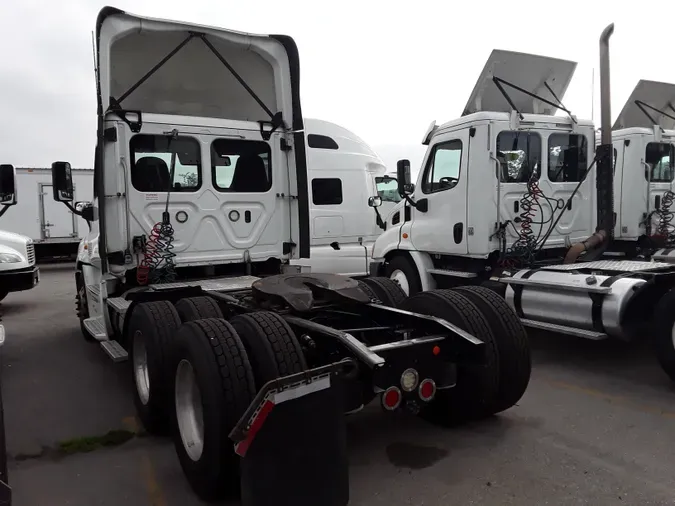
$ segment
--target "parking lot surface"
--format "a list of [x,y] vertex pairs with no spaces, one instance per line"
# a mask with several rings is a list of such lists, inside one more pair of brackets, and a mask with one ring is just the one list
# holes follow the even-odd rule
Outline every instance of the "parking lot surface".
[[[534,366],[530,387],[518,406],[488,420],[454,429],[442,429],[405,414],[387,415],[374,405],[348,419],[352,506],[547,505],[675,505],[675,475],[672,471],[672,442],[675,438],[675,389],[656,363],[648,346],[588,341],[544,334],[531,336]],[[184,506],[199,505],[184,479],[170,441],[148,437],[133,437],[125,443],[91,449],[86,445],[111,431],[137,431],[127,364],[113,364],[98,345],[84,342],[74,311],[73,264],[41,266],[41,282],[35,290],[8,295],[0,307],[8,338],[2,350],[2,377],[11,482],[15,506],[68,506],[121,505]]]

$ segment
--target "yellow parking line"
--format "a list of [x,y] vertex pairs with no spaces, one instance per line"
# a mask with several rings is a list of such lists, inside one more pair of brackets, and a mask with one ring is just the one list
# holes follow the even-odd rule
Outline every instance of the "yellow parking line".
[[164,494],[156,478],[156,473],[148,452],[146,450],[143,455],[143,471],[144,479],[150,502],[149,503],[150,506],[166,506],[167,504]]
[[627,407],[646,413],[658,415],[667,418],[675,418],[675,412],[671,411],[666,411],[657,406],[644,404],[636,402],[626,397],[622,396],[614,395],[594,389],[557,380],[544,380],[550,385],[561,389],[578,392],[588,396],[602,399],[608,402]]
[[141,429],[139,422],[135,416],[129,416],[122,419],[122,424],[125,429],[138,435]]

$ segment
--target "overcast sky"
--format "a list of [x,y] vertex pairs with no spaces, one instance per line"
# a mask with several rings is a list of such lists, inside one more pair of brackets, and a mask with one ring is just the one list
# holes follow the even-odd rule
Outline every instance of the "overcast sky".
[[357,133],[377,151],[393,171],[397,158],[408,157],[415,171],[425,150],[420,141],[430,121],[444,122],[459,116],[492,48],[527,52],[577,61],[578,67],[563,103],[580,117],[592,117],[592,72],[596,68],[595,119],[599,124],[598,37],[609,22],[615,22],[615,33],[611,40],[613,119],[640,78],[675,83],[675,49],[672,26],[675,15],[675,1],[611,2],[607,1],[487,1],[475,2],[427,1],[405,2],[370,0],[330,2],[291,1],[171,0],[120,0],[108,3],[95,0],[64,0],[50,4],[44,0],[3,1],[0,23],[0,162],[23,166],[48,166],[56,159],[71,161],[74,167],[92,166],[96,113],[91,34],[99,8],[107,4],[145,16],[176,19],[255,33],[283,33],[293,36],[300,49],[303,115],[335,122]]

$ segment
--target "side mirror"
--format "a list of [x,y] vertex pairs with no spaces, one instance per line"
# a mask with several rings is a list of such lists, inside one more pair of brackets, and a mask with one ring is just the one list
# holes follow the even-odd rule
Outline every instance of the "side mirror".
[[397,174],[398,192],[402,197],[412,193],[411,180],[410,165],[410,161],[406,159],[397,161]]
[[377,196],[370,196],[368,200],[368,205],[371,207],[376,208],[381,206],[382,205],[382,201],[381,197]]
[[16,194],[16,174],[14,166],[7,164],[2,164],[0,167],[0,204],[7,206],[15,205],[17,203]]
[[73,192],[72,171],[70,163],[66,162],[54,162],[52,165],[52,174],[53,196],[54,200],[58,202],[73,202]]

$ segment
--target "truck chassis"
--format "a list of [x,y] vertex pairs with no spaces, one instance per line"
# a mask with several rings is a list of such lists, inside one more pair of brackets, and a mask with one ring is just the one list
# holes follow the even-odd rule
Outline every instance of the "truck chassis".
[[[397,283],[387,278],[353,279],[331,274],[288,274],[259,278],[248,276],[218,280],[152,285],[143,290],[134,290],[106,300],[110,325],[117,340],[101,342],[108,353],[124,361],[128,351],[135,384],[134,397],[138,415],[147,431],[153,434],[171,434],[183,471],[197,495],[206,500],[230,495],[238,488],[238,457],[252,427],[241,420],[256,420],[256,395],[271,382],[305,373],[308,377],[347,361],[352,365],[342,381],[340,413],[355,413],[377,397],[385,411],[405,410],[435,423],[448,424],[485,417],[512,407],[522,396],[529,382],[531,366],[527,335],[515,312],[495,293],[482,287],[427,291],[408,298]],[[236,445],[222,446],[231,434]]]

